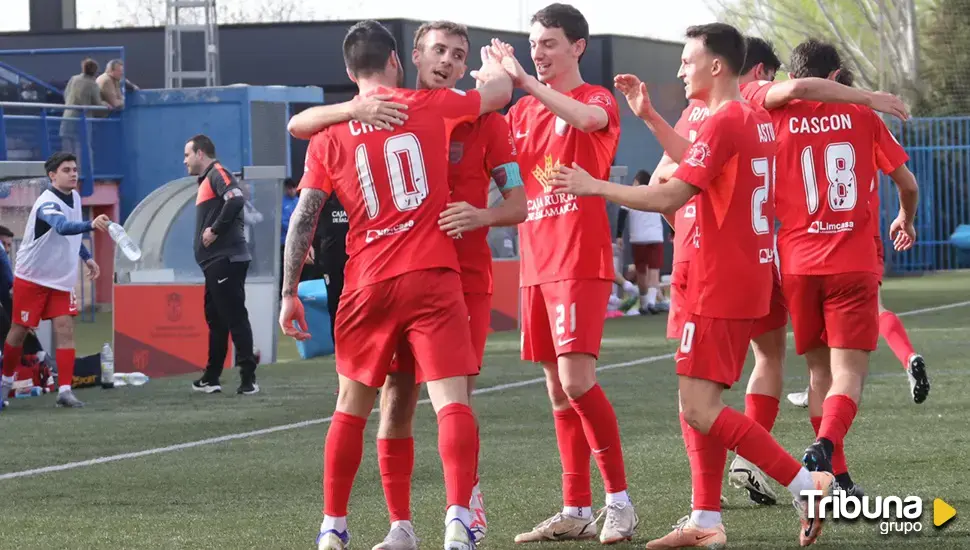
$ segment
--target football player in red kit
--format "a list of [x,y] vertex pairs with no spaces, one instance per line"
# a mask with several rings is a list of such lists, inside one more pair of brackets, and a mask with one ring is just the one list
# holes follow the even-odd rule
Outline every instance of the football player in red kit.
[[298,279],[321,206],[330,193],[335,193],[349,216],[345,284],[335,327],[336,361],[340,385],[336,411],[328,431],[324,454],[324,518],[317,541],[319,550],[344,550],[350,540],[346,517],[351,488],[363,454],[363,436],[367,417],[390,369],[392,356],[406,346],[417,359],[415,377],[425,380],[439,422],[439,452],[444,470],[447,501],[444,544],[446,550],[472,550],[474,546],[469,509],[478,451],[477,423],[468,401],[468,376],[478,372],[469,330],[454,241],[439,228],[438,220],[449,199],[447,159],[443,156],[455,126],[505,106],[511,96],[511,80],[497,64],[486,65],[479,76],[487,82],[477,91],[401,89],[403,70],[396,53],[396,42],[388,30],[372,20],[352,26],[345,39],[343,50],[349,76],[359,85],[361,95],[384,94],[408,107],[409,117],[404,125],[385,130],[355,120],[332,126],[314,136],[309,146],[299,202],[292,218],[286,244],[281,326],[287,334],[302,340],[308,337],[302,306],[296,295]]
[[[476,362],[481,366],[491,317],[492,259],[487,241],[488,227],[514,225],[526,219],[526,203],[512,138],[504,117],[497,113],[488,113],[475,121],[459,125],[453,130],[448,150],[450,203],[441,216],[440,227],[455,239]],[[419,393],[414,374],[414,359],[408,348],[401,348],[381,394],[381,417],[377,438],[378,458],[392,526],[385,541],[374,550],[418,547],[410,519],[410,494],[414,457],[412,421]],[[412,59],[417,69],[417,89],[453,89],[466,72],[470,45],[466,27],[453,22],[436,21],[424,24],[415,32]],[[307,138],[329,126],[353,119],[387,128],[403,124],[407,117],[406,106],[373,96],[369,98],[358,97],[346,103],[309,108],[291,119],[289,129],[295,137]],[[487,527],[483,497],[476,477],[470,508],[472,516],[471,529],[478,543],[484,538]],[[505,199],[490,209],[488,203],[489,185],[493,179]],[[469,396],[474,388],[474,378],[469,378]]]
[[[789,455],[758,422],[724,405],[720,395],[740,378],[749,342],[759,320],[769,313],[773,273],[773,188],[775,141],[770,115],[741,101],[738,79],[745,57],[744,39],[735,28],[719,23],[688,28],[679,76],[685,80],[688,98],[704,100],[711,114],[701,127],[693,144],[675,134],[665,150],[674,159],[683,159],[672,178],[664,185],[629,187],[596,179],[577,165],[561,168],[554,185],[578,196],[594,195],[640,210],[672,213],[696,196],[698,246],[690,267],[686,300],[688,315],[684,322],[676,361],[682,414],[691,438],[690,457],[694,498],[692,515],[667,536],[648,543],[647,548],[707,547],[727,544],[720,512],[721,481],[728,448],[733,450],[789,489],[801,514],[800,540],[803,546],[815,542],[822,529],[817,513],[810,514],[802,491],[818,490],[827,495],[834,485],[834,477],[828,472],[810,472]],[[746,280],[747,292],[736,292],[735,281]],[[629,77],[623,74],[616,79],[618,85]]]
[[[543,364],[552,409],[562,467],[563,509],[514,540],[518,542],[557,541],[596,538],[607,544],[631,539],[639,521],[629,498],[618,419],[595,374],[607,307],[614,278],[612,242],[605,201],[598,197],[580,197],[555,191],[551,184],[559,166],[577,163],[600,178],[607,178],[618,146],[620,127],[618,107],[610,90],[584,82],[578,66],[589,39],[589,26],[583,14],[568,4],[551,4],[533,15],[529,43],[537,77],[526,73],[509,45],[493,40],[492,53],[498,56],[517,87],[528,93],[511,108],[507,117],[513,133],[528,201],[528,218],[519,227],[521,264],[522,359]],[[590,454],[596,459],[606,490],[606,507],[593,516],[590,477]],[[605,517],[602,529],[597,529],[600,517]]]
[[[750,101],[769,108],[779,137],[778,171],[789,176],[778,181],[777,207],[781,228],[778,241],[785,294],[792,312],[796,352],[806,357],[810,375],[809,409],[818,439],[805,453],[804,461],[809,468],[835,472],[839,486],[854,493],[855,487],[845,465],[843,441],[857,412],[871,352],[875,349],[880,330],[875,320],[879,310],[878,288],[883,270],[872,241],[874,219],[872,185],[880,167],[899,183],[901,210],[891,229],[897,249],[909,249],[915,238],[913,223],[918,195],[914,177],[905,166],[908,156],[873,110],[865,106],[821,103],[801,100],[774,103],[769,96],[772,83],[755,83],[742,91]],[[834,78],[842,63],[835,46],[808,39],[792,51],[791,78]]]

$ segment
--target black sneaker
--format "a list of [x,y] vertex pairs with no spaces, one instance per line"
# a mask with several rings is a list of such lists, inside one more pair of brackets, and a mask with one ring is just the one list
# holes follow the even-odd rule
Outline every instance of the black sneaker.
[[256,380],[255,373],[250,375],[241,375],[242,380],[239,387],[237,389],[237,394],[244,395],[253,395],[259,392],[260,390]]
[[221,392],[221,387],[218,380],[211,382],[204,374],[203,377],[193,382],[192,386],[193,390],[209,394]]
[[802,460],[803,464],[809,472],[832,472],[831,460],[826,452],[822,442],[817,441],[810,446],[806,450]]
[[919,354],[915,354],[910,358],[907,373],[914,403],[919,404],[923,403],[927,399],[930,389],[930,383],[926,371],[926,367],[924,359]]

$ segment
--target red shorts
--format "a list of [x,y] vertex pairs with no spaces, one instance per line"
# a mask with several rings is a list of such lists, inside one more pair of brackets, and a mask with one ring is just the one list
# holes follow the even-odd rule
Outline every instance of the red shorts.
[[833,348],[872,351],[876,349],[879,334],[878,323],[878,287],[880,278],[878,274],[866,272],[827,275],[783,275],[783,284],[785,295],[790,308],[795,339],[796,353],[800,355],[822,346]]
[[521,356],[523,360],[544,363],[555,363],[560,355],[571,353],[582,353],[598,357],[600,349],[608,303],[612,288],[612,281],[593,279],[565,280],[524,287],[521,290],[523,327]]
[[646,244],[640,243],[632,243],[632,249],[633,259],[637,271],[642,273],[649,269],[662,269],[664,261],[664,247],[663,243],[650,243]]
[[668,314],[667,333],[667,339],[680,339],[682,332],[681,330],[688,315],[686,307],[687,286],[689,265],[691,265],[687,262],[674,263],[671,275],[670,292],[670,309]]
[[[463,298],[467,308],[472,350],[475,355],[477,368],[474,374],[478,374],[482,365],[485,347],[490,326],[491,302],[491,295],[486,293],[466,293]],[[415,360],[410,348],[406,345],[401,345],[396,352],[390,372],[416,372],[416,383],[425,382],[415,365]]]
[[788,322],[788,312],[782,287],[781,279],[777,268],[773,268],[773,282],[769,313],[764,317],[756,321],[752,335],[752,339],[757,338],[767,333],[786,327]]
[[689,313],[683,327],[680,345],[675,355],[676,371],[678,375],[718,382],[729,388],[740,379],[755,325],[758,321],[751,319],[722,319],[706,317]]
[[40,321],[63,316],[77,316],[78,312],[75,292],[54,289],[15,277],[13,285],[12,308],[13,306],[12,323],[31,328],[38,328]]
[[[884,271],[885,267],[885,251],[883,243],[881,236],[877,235],[875,237],[875,244],[878,263],[877,264],[881,274]],[[879,284],[881,287],[882,281],[882,275],[879,278]]]
[[335,352],[337,373],[371,387],[381,387],[391,367],[392,358],[399,349],[407,349],[416,360],[415,377],[422,381],[431,381],[453,377],[474,375],[478,370],[470,339],[467,308],[464,301],[459,273],[445,269],[434,269],[410,272],[391,279],[360,288],[342,296],[335,323]]

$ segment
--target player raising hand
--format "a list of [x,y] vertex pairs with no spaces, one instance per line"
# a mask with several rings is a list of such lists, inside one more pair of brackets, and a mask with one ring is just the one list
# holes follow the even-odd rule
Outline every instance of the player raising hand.
[[51,319],[55,336],[55,358],[58,368],[58,394],[56,405],[66,407],[82,407],[83,403],[76,398],[71,389],[75,362],[74,319],[78,312],[75,290],[78,280],[78,256],[86,264],[93,280],[100,275],[100,268],[81,241],[81,234],[95,230],[106,231],[111,221],[105,214],[90,221],[83,221],[81,199],[77,191],[78,171],[76,158],[72,153],[59,152],[52,155],[44,164],[52,186],[43,192],[31,209],[24,232],[24,237],[18,252],[14,276],[12,325],[4,345],[0,399],[7,396],[13,383],[15,371],[21,360],[24,340],[29,330],[37,328],[41,320]]

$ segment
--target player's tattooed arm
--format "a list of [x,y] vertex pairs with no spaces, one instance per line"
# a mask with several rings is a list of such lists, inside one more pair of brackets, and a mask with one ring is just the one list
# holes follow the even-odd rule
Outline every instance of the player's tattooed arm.
[[300,276],[310,248],[321,210],[327,198],[327,193],[321,190],[309,188],[305,188],[300,191],[299,201],[292,215],[285,243],[283,273],[282,296],[296,296]]
[[309,139],[315,134],[333,125],[354,120],[369,124],[381,129],[390,130],[395,126],[401,126],[408,117],[406,113],[407,105],[390,101],[391,95],[382,94],[363,98],[357,95],[350,101],[337,104],[311,107],[293,116],[288,123],[287,130],[294,137],[301,139]]

